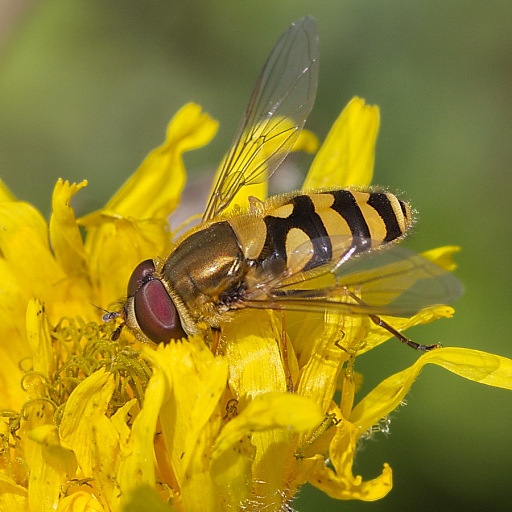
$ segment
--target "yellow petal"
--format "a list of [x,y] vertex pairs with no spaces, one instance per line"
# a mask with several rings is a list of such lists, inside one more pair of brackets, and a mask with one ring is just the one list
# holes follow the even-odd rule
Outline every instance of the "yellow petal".
[[104,508],[98,501],[96,497],[83,491],[77,491],[68,496],[67,496],[60,500],[59,505],[56,512],[104,512]]
[[[226,344],[224,351],[229,365],[229,385],[235,398],[241,402],[242,408],[248,399],[259,394],[271,391],[286,391],[286,378],[283,367],[278,341],[282,336],[272,319],[273,313],[269,311],[257,311],[248,309],[237,312],[237,320],[224,325],[223,333],[227,340],[234,340]],[[265,361],[265,371],[262,371],[262,361]]]
[[453,271],[457,268],[457,264],[452,259],[454,254],[460,252],[461,248],[458,246],[444,246],[442,247],[423,252],[422,255],[426,258],[435,263],[443,268],[448,271]]
[[98,306],[106,308],[126,294],[126,289],[130,276],[137,264],[146,259],[164,256],[170,245],[170,238],[166,221],[158,221],[140,224],[135,221],[123,218],[106,223],[99,227],[90,229],[86,239],[86,246],[90,256],[90,264],[91,280],[95,289],[95,300],[99,302]]
[[[224,348],[224,353],[229,365],[229,388],[237,401],[236,406],[237,411],[242,411],[242,419],[238,416],[230,421],[222,431],[212,455],[212,473],[217,487],[227,489],[222,494],[227,506],[237,507],[258,492],[253,488],[255,477],[252,467],[255,458],[264,456],[262,451],[265,440],[272,437],[272,432],[264,432],[252,438],[252,442],[248,439],[251,410],[244,409],[251,399],[264,393],[276,391],[286,392],[286,381],[278,341],[282,334],[274,320],[274,314],[269,311],[255,311],[243,310],[238,313],[236,322],[231,322],[225,326],[224,333],[228,342]],[[233,485],[224,486],[233,477]],[[273,469],[283,466],[275,463]],[[282,484],[283,478],[278,481]]]
[[318,404],[306,397],[283,392],[271,392],[254,397],[243,410],[224,427],[216,442],[213,454],[214,458],[244,437],[251,433],[276,429],[292,430],[296,432],[302,432],[313,429],[322,422],[324,415]]
[[[309,354],[307,362],[301,369],[301,376],[297,389],[297,393],[311,398],[321,405],[323,412],[327,411],[335,391],[338,377],[343,362],[347,360],[352,344],[358,341],[360,336],[361,317],[345,317],[328,310],[324,315],[323,331],[312,339],[308,336],[313,330],[304,324],[301,336],[308,346],[307,352],[303,350],[304,354]],[[342,349],[337,343],[341,344],[346,350]]]
[[89,477],[93,476],[93,468],[96,463],[94,450],[92,449],[93,433],[100,423],[102,418],[106,419],[105,413],[115,386],[113,375],[108,373],[101,369],[91,375],[81,382],[72,392],[65,406],[60,427],[60,434],[63,445],[74,451],[84,476]]
[[314,160],[302,188],[305,190],[321,188],[359,186],[367,187],[372,182],[375,153],[375,148],[379,126],[379,109],[375,106],[366,105],[363,99],[355,97],[350,101],[334,124]]
[[30,466],[29,494],[28,499],[31,510],[49,511],[54,511],[58,504],[62,486],[65,482],[74,477],[77,467],[76,457],[72,451],[61,446],[59,440],[57,428],[53,425],[44,425],[30,432],[29,437],[35,443],[38,454],[32,458]]
[[[26,341],[26,336],[20,337],[10,337],[5,329],[7,321],[2,319],[2,333],[5,337],[0,347],[2,354],[2,370],[0,374],[0,387],[1,391],[0,408],[5,409],[9,408],[17,410],[28,400],[37,400],[25,410],[28,430],[52,420],[55,408],[46,401],[36,401],[47,396],[46,380],[53,368],[53,356],[46,315],[40,301],[31,300],[28,306],[26,316],[26,331],[29,342]],[[23,379],[23,386],[20,385],[23,375],[20,364],[20,360],[29,356],[32,358],[34,372]]]
[[208,510],[214,512],[219,509],[221,501],[210,474],[210,454],[221,426],[222,417],[224,413],[221,402],[227,384],[227,364],[223,357],[214,357],[201,338],[193,336],[185,343],[172,343],[164,347],[160,345],[156,351],[145,351],[154,367],[162,369],[168,387],[170,391],[163,404],[160,413],[162,432],[168,455],[180,493],[180,503],[183,510],[192,511]]
[[[16,273],[17,269],[12,267],[8,261],[0,257],[0,281],[2,284],[2,292],[0,295],[0,316],[4,341],[8,339],[18,340],[24,338],[24,325],[22,320],[26,309],[27,300],[31,297],[29,290],[23,289],[19,280],[19,276]],[[16,335],[9,334],[10,329],[9,326],[16,332]]]
[[121,491],[120,499],[131,492],[135,484],[144,484],[154,488],[155,482],[154,436],[157,429],[157,421],[164,398],[166,389],[166,383],[162,371],[156,367],[146,389],[143,408],[135,419],[130,436],[122,445],[122,458],[118,475],[118,480]]
[[[239,414],[226,425],[220,434],[212,458],[212,468],[221,466],[221,462],[228,463],[232,452],[238,450],[240,454],[238,461],[241,473],[238,479],[237,499],[247,499],[250,489],[244,476],[249,472],[248,465],[252,459],[252,507],[277,509],[289,500],[298,486],[305,481],[296,482],[300,464],[295,460],[294,453],[300,438],[297,434],[316,428],[323,419],[323,410],[317,400],[287,393],[287,378],[283,365],[280,345],[285,342],[281,325],[272,311],[237,311],[237,320],[226,325],[223,333],[228,341],[224,347],[224,353],[229,362],[229,386],[238,403],[237,408]],[[254,450],[244,441],[250,435]],[[235,498],[229,503],[237,503]],[[289,348],[289,360],[292,352]],[[301,424],[302,419],[307,423]]]
[[206,144],[213,136],[217,128],[217,123],[206,114],[202,113],[200,107],[191,103],[182,108],[169,124],[166,142],[160,147],[152,151],[134,174],[103,209],[79,220],[79,224],[89,227],[85,245],[90,255],[90,266],[92,282],[98,291],[97,296],[101,306],[107,307],[125,293],[128,280],[134,268],[142,260],[166,255],[170,245],[170,237],[167,217],[177,204],[185,181],[185,172],[182,157],[183,152]]
[[48,243],[48,234],[46,222],[39,212],[30,205],[20,202],[5,202],[0,204],[0,251],[12,271],[18,278],[20,288],[26,291],[28,296],[37,296],[47,300],[59,292],[59,288],[65,276],[55,261]]
[[27,489],[24,487],[17,484],[2,472],[0,472],[0,510],[12,512],[26,512],[27,508]]
[[392,474],[391,469],[386,463],[381,475],[371,480],[364,481],[361,476],[353,476],[352,471],[354,457],[358,435],[354,426],[343,420],[336,427],[336,433],[331,443],[330,450],[330,459],[334,470],[327,466],[317,465],[311,475],[309,481],[316,487],[335,499],[356,499],[366,501],[372,501],[383,498],[392,488]]
[[177,113],[169,124],[165,143],[151,152],[136,171],[107,204],[103,209],[88,215],[78,220],[79,224],[88,228],[85,246],[90,256],[90,268],[92,284],[97,291],[96,296],[102,307],[108,307],[121,296],[126,293],[126,284],[135,266],[145,259],[165,256],[170,246],[170,236],[168,226],[168,217],[178,203],[185,180],[185,170],[182,156],[184,152],[201,146],[209,142],[217,130],[217,123],[196,105],[188,104]]
[[364,398],[358,404],[353,410],[350,419],[357,427],[360,433],[365,431],[396,408],[405,396],[425,364],[435,364],[468,379],[485,384],[512,390],[512,360],[492,354],[468,349],[449,347],[431,351],[424,354],[410,367],[388,378],[382,382]]
[[[27,333],[30,348],[32,352],[33,368],[36,373],[43,376],[48,379],[52,376],[55,369],[55,365],[54,354],[52,348],[52,341],[49,330],[47,318],[43,305],[38,299],[30,299],[27,309]],[[42,390],[40,396],[45,396]]]
[[425,360],[423,364],[431,363],[442,367],[460,376],[473,381],[491,386],[512,390],[512,360],[498,355],[470,349],[451,347],[433,351],[425,354]]
[[20,288],[18,277],[13,271],[10,264],[0,257],[0,280],[2,289],[0,295],[0,321],[2,336],[2,342],[0,346],[0,357],[2,361],[2,370],[0,374],[0,408],[18,410],[25,401],[25,392],[20,385],[23,372],[20,367],[20,361],[30,356],[30,350],[26,337],[26,324],[24,320],[28,296],[27,291]]
[[87,181],[72,185],[67,181],[59,179],[54,190],[52,202],[52,214],[49,225],[52,248],[56,259],[69,277],[77,277],[83,279],[82,286],[87,284],[86,279],[88,275],[88,259],[83,243],[83,239],[78,227],[73,210],[70,205],[70,201],[74,194],[87,185]]
[[211,472],[214,485],[215,485],[222,503],[223,510],[237,510],[241,508],[241,504],[248,502],[251,498],[253,490],[252,461],[254,460],[256,448],[251,444],[249,437],[245,437],[234,443],[226,446],[222,452],[218,452],[212,455],[211,464]]
[[315,153],[319,147],[319,141],[317,136],[312,132],[308,130],[302,130],[297,140],[293,146],[291,152],[302,151],[311,154]]
[[55,410],[55,406],[48,403],[47,394],[41,383],[41,378],[36,374],[24,380],[27,395],[23,410],[23,421],[16,435],[15,442],[16,453],[20,455],[30,473],[28,481],[28,499],[32,509],[45,510],[54,510],[58,502],[62,486],[65,482],[74,477],[77,469],[77,461],[73,452],[65,447],[61,446],[57,429],[52,422]]
[[[21,202],[0,202],[1,218],[0,248],[4,257],[0,265],[0,274],[8,274],[1,280],[5,283],[6,291],[11,295],[12,283],[11,275],[16,277],[18,291],[17,297],[10,297],[10,307],[24,301],[24,307],[29,299],[34,296],[41,298],[47,305],[51,321],[56,323],[64,315],[81,315],[92,308],[87,304],[91,297],[91,291],[87,275],[86,258],[81,236],[75,223],[72,210],[69,206],[69,201],[72,195],[80,186],[72,187],[61,182],[57,184],[53,202],[54,210],[50,231],[53,247],[48,245],[48,228],[40,213],[31,206]],[[4,265],[7,271],[3,271]]]
[[[90,433],[87,442],[93,464],[92,468],[94,481],[94,490],[98,489],[97,494],[100,500],[108,510],[114,509],[119,497],[122,493],[117,478],[112,478],[112,475],[117,475],[122,457],[120,445],[119,433],[115,427],[112,420],[98,410],[97,414],[94,415],[90,424]],[[129,412],[134,403],[133,401],[124,405],[124,413]],[[136,485],[137,481],[133,481],[131,485]],[[129,420],[125,415],[125,422]]]
[[[324,416],[318,404],[308,398],[284,392],[272,392],[255,396],[242,411],[224,427],[217,439],[211,461],[226,461],[225,454],[229,454],[234,449],[241,449],[239,456],[249,461],[254,456],[252,480],[237,479],[237,500],[247,499],[251,484],[253,488],[252,506],[262,508],[276,509],[290,499],[292,494],[288,496],[296,470],[295,465],[299,464],[294,457],[298,434],[313,430],[322,422]],[[255,448],[254,455],[244,441],[249,435]],[[237,503],[234,498],[230,503]],[[219,467],[220,463],[211,467]]]
[[[133,415],[132,410],[138,402],[137,403],[137,399],[133,399],[126,402],[123,406],[119,408],[116,412],[111,418],[112,424],[115,429],[118,433],[120,438],[123,442],[127,442],[133,429],[128,426],[131,421]],[[137,419],[136,417],[134,423]]]

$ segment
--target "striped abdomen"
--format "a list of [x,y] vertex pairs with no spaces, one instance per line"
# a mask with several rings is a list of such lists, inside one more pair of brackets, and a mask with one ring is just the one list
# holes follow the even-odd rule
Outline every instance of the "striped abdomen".
[[285,267],[306,271],[339,259],[345,251],[353,247],[359,252],[367,251],[402,237],[411,225],[411,211],[409,205],[388,192],[374,192],[352,191],[344,189],[294,195],[285,199],[274,207],[271,200],[263,218],[266,229],[265,240],[258,255],[254,258],[259,266],[267,267],[274,275],[283,271]]
[[254,202],[250,211],[199,228],[184,239],[168,257],[161,272],[169,292],[180,308],[182,320],[190,315],[192,319],[187,326],[202,318],[215,327],[219,322],[216,312],[240,307],[247,293],[253,298],[264,297],[269,289],[293,275],[300,281],[305,272],[330,263],[336,264],[347,251],[368,251],[403,236],[411,224],[410,207],[390,193],[341,190],[321,191],[323,192],[298,193],[273,197],[264,203]]

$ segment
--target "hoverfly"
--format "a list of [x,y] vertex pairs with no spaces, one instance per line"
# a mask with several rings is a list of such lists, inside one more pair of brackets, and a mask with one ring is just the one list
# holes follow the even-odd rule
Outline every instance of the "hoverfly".
[[[140,339],[160,343],[202,332],[202,325],[215,332],[241,308],[262,308],[278,310],[323,311],[331,307],[346,315],[366,315],[404,342],[416,348],[428,350],[438,345],[420,345],[409,340],[377,315],[410,315],[427,306],[450,302],[462,291],[459,282],[442,268],[420,256],[395,246],[406,234],[412,222],[410,205],[386,191],[338,189],[299,191],[272,197],[263,202],[251,197],[247,209],[227,213],[228,208],[242,188],[268,178],[281,164],[296,140],[313,105],[317,89],[318,61],[316,24],[313,18],[305,17],[290,26],[274,47],[259,77],[233,142],[214,185],[201,223],[181,236],[166,260],[147,260],[139,264],[129,280],[127,298],[120,313],[103,315],[106,321],[121,315],[126,326]],[[121,325],[113,335],[119,335]]]

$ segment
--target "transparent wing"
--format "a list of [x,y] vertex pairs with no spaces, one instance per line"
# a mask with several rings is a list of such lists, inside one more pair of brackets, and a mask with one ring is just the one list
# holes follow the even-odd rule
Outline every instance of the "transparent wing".
[[278,41],[268,58],[257,81],[246,110],[242,118],[231,147],[225,159],[211,194],[203,217],[204,221],[212,219],[227,208],[238,191],[246,185],[260,182],[272,174],[283,161],[299,135],[312,108],[316,94],[318,77],[318,40],[315,20],[311,17],[304,17],[291,25]]
[[[335,309],[348,314],[367,314],[401,316],[411,316],[426,307],[443,304],[449,304],[461,295],[463,288],[458,279],[450,272],[424,257],[405,248],[392,244],[373,250],[363,248],[379,242],[365,239],[355,240],[350,237],[335,237],[339,240],[331,240],[333,254],[337,253],[338,257],[330,262],[304,272],[283,272],[282,276],[273,276],[264,288],[248,294],[248,300],[243,302],[245,306],[258,308],[321,311],[328,309]],[[301,250],[300,246],[295,252],[303,252],[303,261],[307,261],[307,253],[314,257],[310,243]]]

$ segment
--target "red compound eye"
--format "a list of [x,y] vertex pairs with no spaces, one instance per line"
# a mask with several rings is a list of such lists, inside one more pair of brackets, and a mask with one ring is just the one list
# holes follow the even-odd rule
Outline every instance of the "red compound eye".
[[137,266],[130,279],[128,286],[128,296],[133,297],[135,319],[143,334],[155,343],[168,342],[172,339],[179,339],[187,336],[181,325],[179,315],[173,302],[160,278],[155,273],[155,268],[152,260],[146,260]]

